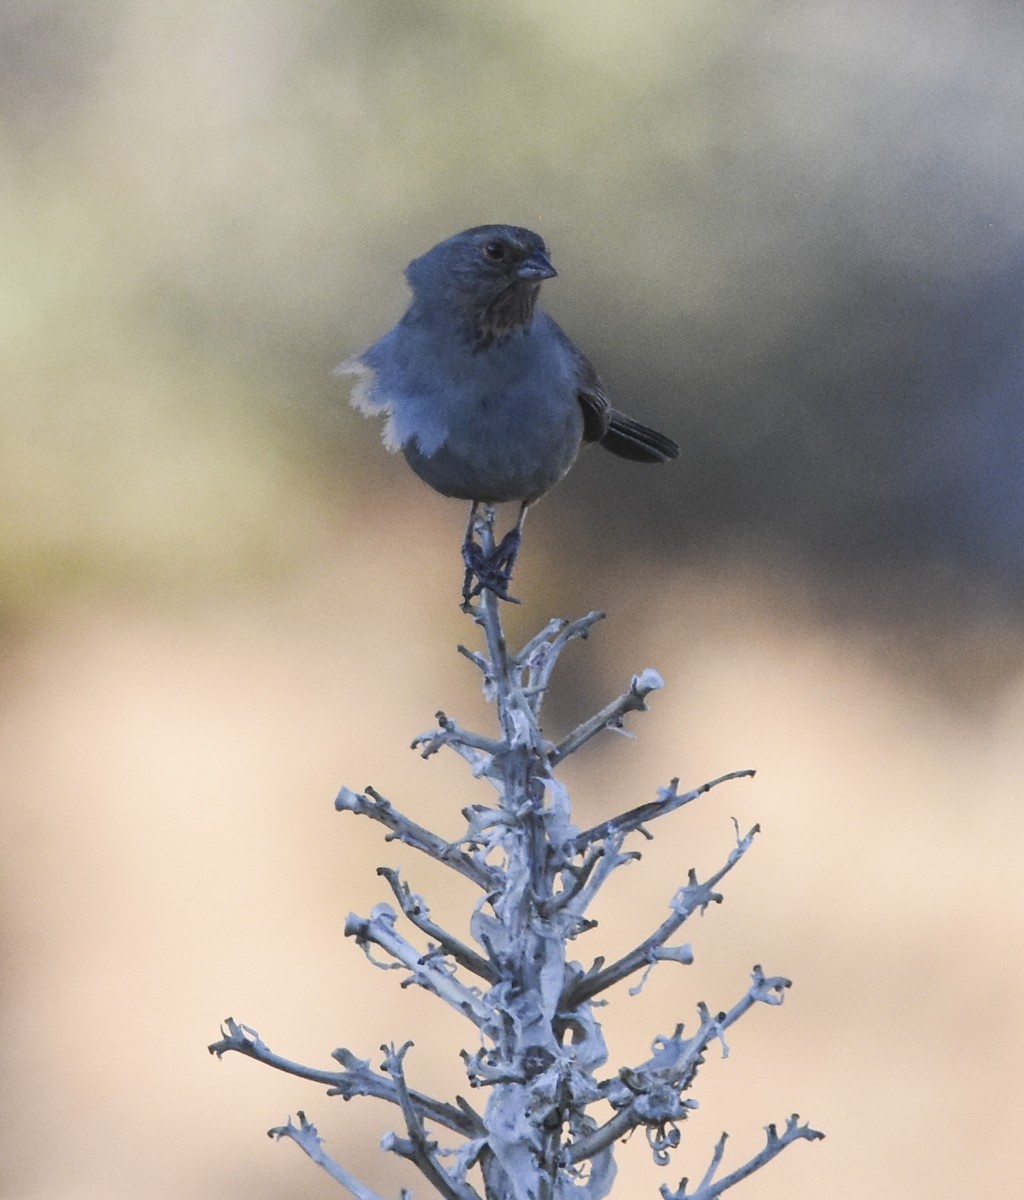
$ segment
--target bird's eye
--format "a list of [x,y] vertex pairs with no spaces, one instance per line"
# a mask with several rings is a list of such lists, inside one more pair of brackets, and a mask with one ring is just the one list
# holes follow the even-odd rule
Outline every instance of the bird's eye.
[[501,262],[506,256],[507,248],[504,242],[498,241],[490,241],[484,245],[483,252],[488,259],[493,262]]

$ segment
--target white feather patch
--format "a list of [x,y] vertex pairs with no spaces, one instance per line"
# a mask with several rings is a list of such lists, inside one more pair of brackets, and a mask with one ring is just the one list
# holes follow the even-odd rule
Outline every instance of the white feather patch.
[[377,391],[375,372],[361,360],[360,356],[354,355],[345,360],[335,368],[333,374],[338,376],[347,375],[356,375],[356,381],[351,392],[350,403],[356,410],[367,416],[386,415],[387,420],[382,431],[382,439],[387,450],[393,453],[401,449],[401,442],[397,433],[392,407],[387,399],[381,397]]

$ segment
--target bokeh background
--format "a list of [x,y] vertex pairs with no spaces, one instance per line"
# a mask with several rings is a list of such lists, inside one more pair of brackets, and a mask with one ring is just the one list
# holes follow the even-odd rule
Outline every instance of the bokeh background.
[[422,820],[454,834],[461,805],[486,796],[455,760],[422,762],[406,747],[438,709],[486,723],[474,670],[454,649],[475,632],[456,609],[463,507],[432,495],[380,447],[378,429],[350,410],[332,365],[377,337],[403,310],[403,264],[460,227],[500,219],[540,229],[560,271],[544,302],[595,360],[615,401],[680,440],[681,461],[649,472],[593,450],[530,520],[509,631],[524,639],[551,615],[608,609],[609,622],[567,656],[548,709],[551,733],[563,733],[650,664],[668,681],[629,742],[610,736],[566,766],[582,823],[644,800],[676,773],[689,785],[740,766],[760,771],[666,822],[642,863],[617,877],[581,957],[627,947],[654,926],[688,867],[712,871],[733,844],[731,818],[764,831],[715,910],[692,928],[696,965],[655,975],[637,999],[618,988],[607,1021],[616,1064],[642,1059],[654,1034],[739,997],[754,961],[796,980],[784,1008],[754,1012],[735,1030],[729,1059],[709,1058],[674,1166],[655,1172],[641,1137],[622,1148],[618,1195],[643,1196],[701,1173],[719,1130],[731,1130],[730,1163],[761,1145],[760,1125],[798,1111],[830,1136],[795,1148],[740,1189],[745,1198],[1013,1195],[1019,1186],[1024,688],[1024,349],[1024,8],[995,0],[484,2],[17,0],[0,5],[0,182],[3,192],[0,538],[2,832],[0,1191],[19,1200],[338,1195],[293,1146],[272,1146],[262,1132],[303,1107],[341,1160],[384,1196],[424,1184],[375,1148],[394,1114],[204,1050],[227,1014],[254,1025],[277,1051],[323,1065],[336,1044],[374,1058],[382,1041],[416,1040],[409,1066],[417,1085],[453,1094],[468,1032],[425,994],[401,990],[342,937],[345,916],[387,897],[373,867],[393,863],[455,924],[473,896],[331,806],[337,787],[372,782]]

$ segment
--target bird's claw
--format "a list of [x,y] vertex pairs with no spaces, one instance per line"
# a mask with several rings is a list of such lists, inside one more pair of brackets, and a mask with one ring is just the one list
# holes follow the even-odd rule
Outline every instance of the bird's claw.
[[463,599],[462,608],[467,612],[472,600],[487,590],[500,600],[517,604],[522,602],[509,594],[508,590],[521,539],[518,529],[512,529],[488,555],[470,535],[464,543],[462,550],[466,571],[462,592]]

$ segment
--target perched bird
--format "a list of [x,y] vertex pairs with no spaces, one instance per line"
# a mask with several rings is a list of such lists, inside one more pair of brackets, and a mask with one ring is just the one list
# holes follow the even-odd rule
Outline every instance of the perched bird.
[[[471,501],[470,518],[463,547],[466,577],[463,593],[465,605],[485,588],[505,600],[527,508],[566,475],[584,443],[595,442],[619,456],[643,463],[662,463],[678,456],[677,443],[612,408],[591,362],[537,303],[540,282],[556,275],[542,237],[528,229],[501,224],[474,227],[443,241],[409,264],[405,273],[413,297],[401,321],[370,348],[342,363],[335,373],[359,375],[351,401],[361,413],[387,415],[383,438],[389,451],[401,450],[415,473],[442,495]],[[485,554],[474,535],[477,506],[512,501],[521,503],[517,524],[490,554]]]

